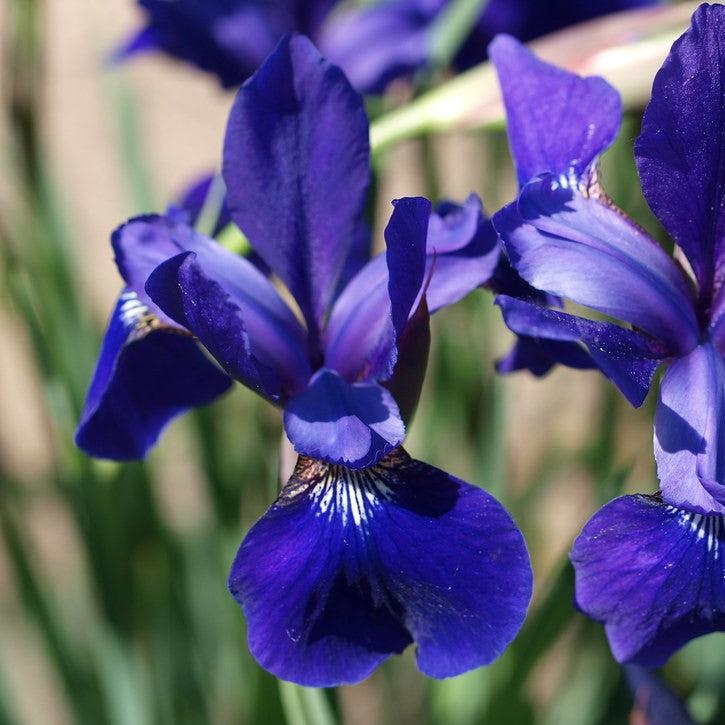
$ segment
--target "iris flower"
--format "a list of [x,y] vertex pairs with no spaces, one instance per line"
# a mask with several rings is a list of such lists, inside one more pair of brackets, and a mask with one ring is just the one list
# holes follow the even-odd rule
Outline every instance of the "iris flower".
[[223,164],[229,214],[295,302],[288,306],[272,282],[253,265],[190,228],[178,215],[141,217],[127,223],[112,236],[116,259],[127,290],[113,319],[78,434],[78,444],[93,455],[122,458],[143,454],[169,419],[181,410],[213,398],[234,378],[284,410],[284,430],[301,457],[276,502],[248,533],[234,562],[228,586],[247,616],[250,650],[262,665],[279,677],[314,687],[356,682],[368,675],[381,661],[415,641],[419,668],[432,677],[447,677],[494,660],[521,626],[531,593],[531,571],[523,538],[505,509],[486,492],[411,457],[400,447],[423,381],[429,344],[428,315],[484,283],[498,264],[499,246],[475,196],[461,206],[447,205],[434,214],[425,198],[399,199],[385,231],[386,252],[361,264],[360,239],[368,239],[363,213],[370,178],[368,124],[362,100],[339,69],[325,61],[304,36],[287,37],[237,95],[227,126]]
[[275,47],[281,36],[287,32],[297,31],[314,37],[327,14],[339,0],[137,0],[147,17],[145,25],[131,36],[114,54],[114,59],[120,61],[147,52],[160,51],[215,75],[226,89],[238,86],[252,74]]
[[[321,29],[320,46],[328,57],[343,68],[355,87],[366,93],[381,93],[393,79],[411,75],[417,71],[431,66],[435,50],[434,44],[436,24],[454,3],[450,0],[381,0],[374,3],[365,3],[358,7],[342,8],[333,14]],[[570,25],[618,11],[655,4],[655,0],[566,0],[491,0],[482,3],[479,16],[453,58],[453,65],[459,72],[486,60],[486,47],[497,33],[508,33],[522,40],[529,40]]]
[[596,321],[509,296],[498,300],[509,328],[545,344],[551,341],[578,344],[591,363],[612,380],[635,406],[641,404],[660,365],[666,366],[659,388],[654,427],[654,445],[660,489],[656,496],[634,495],[615,499],[592,517],[575,543],[571,556],[576,572],[576,602],[585,613],[603,623],[616,659],[656,667],[690,639],[725,627],[725,293],[723,268],[725,231],[725,6],[703,4],[694,14],[691,27],[675,44],[657,75],[634,150],[642,188],[649,205],[678,247],[673,259],[642,229],[612,204],[599,184],[595,161],[617,136],[622,108],[618,94],[602,78],[581,78],[539,61],[513,39],[502,37],[493,42],[490,52],[498,70],[508,116],[509,137],[521,187],[518,199],[494,216],[494,224],[518,273],[533,286],[622,322]]

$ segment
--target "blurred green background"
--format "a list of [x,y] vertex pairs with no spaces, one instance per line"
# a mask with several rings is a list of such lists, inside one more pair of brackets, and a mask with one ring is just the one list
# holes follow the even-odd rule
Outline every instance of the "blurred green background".
[[[122,466],[89,460],[74,448],[72,437],[107,316],[120,287],[108,240],[111,229],[132,214],[160,209],[194,176],[218,165],[224,122],[232,99],[206,77],[156,56],[115,71],[104,67],[104,56],[135,24],[137,16],[130,0],[2,0],[0,7],[0,331],[0,723],[116,725],[278,723],[297,725],[412,723],[586,725],[628,723],[633,702],[620,669],[612,660],[601,628],[572,610],[573,575],[566,554],[573,538],[596,508],[621,491],[655,491],[651,445],[651,400],[636,412],[597,374],[557,369],[542,382],[523,374],[499,379],[492,363],[512,342],[488,293],[481,291],[435,317],[428,380],[407,444],[410,453],[494,492],[513,513],[528,540],[537,579],[529,617],[517,640],[496,664],[448,681],[427,681],[416,671],[410,650],[358,686],[318,692],[280,683],[257,667],[247,652],[243,617],[226,590],[227,571],[245,531],[277,495],[281,421],[279,413],[240,386],[216,405],[174,422],[146,463]],[[514,195],[514,181],[503,128],[402,141],[377,156],[374,215],[377,243],[393,197],[414,194],[461,199],[475,189],[491,212]],[[673,658],[663,674],[701,723],[725,723],[725,636],[718,634],[693,642]],[[619,139],[604,161],[604,185],[617,202],[651,230],[658,231],[640,196],[631,154],[640,115],[629,112]]]

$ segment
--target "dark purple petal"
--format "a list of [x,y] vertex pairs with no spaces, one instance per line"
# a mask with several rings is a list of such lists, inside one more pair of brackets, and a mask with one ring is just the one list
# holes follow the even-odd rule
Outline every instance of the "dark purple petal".
[[[128,286],[164,320],[172,324],[181,324],[156,300],[151,300],[145,289],[147,278],[157,266],[183,252],[194,252],[201,269],[208,278],[219,284],[231,303],[239,309],[254,357],[262,365],[273,370],[282,381],[284,390],[289,393],[295,392],[305,384],[311,372],[308,359],[306,334],[294,315],[265,276],[249,262],[187,226],[164,217],[152,216],[132,220],[118,229],[113,236],[113,244],[119,269]],[[171,281],[169,293],[173,299],[180,294],[177,283]],[[217,324],[222,326],[231,322],[219,320]]]
[[706,307],[725,276],[725,89],[725,9],[720,5],[702,5],[694,12],[691,28],[676,42],[655,79],[651,99],[643,118],[642,131],[634,148],[643,189],[649,205],[665,227],[685,253],[698,279],[701,301]]
[[411,315],[415,310],[425,279],[427,230],[431,207],[427,200],[418,197],[397,200],[390,220],[385,231],[387,251],[374,259],[360,271],[341,294],[333,307],[325,335],[325,365],[339,372],[347,380],[385,380],[391,376],[397,359],[396,339],[402,334]]
[[684,703],[659,675],[650,669],[631,664],[624,667],[626,678],[632,690],[634,699],[634,709],[629,722],[635,723],[639,721],[643,725],[697,725],[688,713]]
[[249,532],[233,564],[229,588],[247,616],[250,649],[261,665],[279,677],[308,686],[329,686],[357,682],[369,675],[382,660],[415,642],[420,671],[432,677],[450,677],[495,660],[512,640],[523,622],[532,589],[532,576],[524,540],[509,515],[489,494],[426,464],[411,459],[399,448],[373,468],[355,471],[302,458],[278,500]]
[[137,31],[123,42],[120,46],[113,51],[109,59],[111,63],[121,63],[128,59],[140,54],[148,52],[161,50],[160,39],[156,31],[152,26],[144,27]]
[[363,468],[373,465],[404,440],[405,430],[397,405],[390,392],[374,382],[349,384],[335,371],[322,368],[311,379],[308,387],[289,401],[285,407],[284,422],[286,434],[298,453],[335,464],[340,464],[354,468]]
[[429,33],[430,25],[444,2],[422,2],[418,0],[394,0],[351,9],[335,14],[326,25],[320,40],[320,48],[327,57],[342,68],[353,85],[362,93],[382,93],[390,81],[400,77],[410,75],[428,62],[430,51]]
[[[641,334],[607,322],[599,322],[586,319],[524,301],[500,295],[495,301],[501,308],[507,326],[515,333],[533,338],[562,343],[572,343],[579,342],[586,346],[591,359],[599,368],[620,390],[634,407],[641,405],[649,390],[655,370],[666,355],[662,348]],[[558,352],[546,346],[547,352]],[[577,363],[586,361],[573,359]]]
[[[282,368],[279,356],[262,355],[270,352],[270,348],[253,347],[245,322],[244,311],[238,303],[215,278],[207,273],[193,252],[185,252],[159,265],[149,278],[146,285],[147,292],[165,313],[179,324],[192,332],[230,375],[263,396],[276,402],[302,386],[305,377],[303,368]],[[272,345],[278,345],[279,339],[271,339]],[[282,353],[282,349],[276,349],[275,353]]]
[[351,248],[359,232],[370,175],[369,162],[368,122],[361,97],[354,91],[340,69],[324,60],[306,37],[296,36],[284,38],[257,73],[240,89],[230,115],[225,139],[223,171],[232,216],[254,247],[295,296],[313,334],[320,333],[325,317]]
[[506,374],[522,370],[527,370],[537,377],[547,374],[555,365],[560,364],[577,369],[589,369],[598,367],[583,347],[576,342],[571,342],[520,335],[508,353],[496,362],[496,371],[502,374]]
[[672,505],[706,513],[711,512],[725,513],[725,362],[721,354],[710,343],[697,346],[687,357],[675,361],[663,377],[655,419],[655,455],[663,498]]
[[142,459],[170,420],[189,408],[209,403],[226,391],[232,381],[208,359],[191,337],[159,325],[133,292],[127,291],[121,295],[110,320],[76,434],[76,444],[89,455],[116,460]]
[[606,505],[592,517],[576,540],[571,555],[576,575],[575,594],[577,606],[587,615],[604,624],[613,654],[619,662],[633,662],[648,667],[661,666],[678,649],[692,639],[710,632],[725,630],[725,521],[722,516],[705,516],[666,505],[656,497],[638,496],[623,496]]
[[604,79],[597,77],[583,78],[541,61],[511,36],[500,35],[489,45],[489,54],[497,70],[506,109],[509,141],[521,186],[542,172],[579,180],[601,153],[610,146],[617,134],[621,121],[621,100],[618,93]]
[[562,185],[549,175],[525,185],[517,202],[506,207],[494,216],[494,224],[505,246],[512,265],[523,278],[534,287],[571,300],[637,326],[664,342],[674,354],[686,354],[698,343],[699,329],[689,289],[682,273],[661,247],[617,210]]

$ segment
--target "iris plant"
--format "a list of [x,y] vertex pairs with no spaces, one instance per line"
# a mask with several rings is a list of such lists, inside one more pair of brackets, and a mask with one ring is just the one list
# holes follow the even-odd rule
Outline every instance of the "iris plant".
[[284,410],[284,430],[301,457],[276,502],[249,532],[234,562],[228,586],[247,616],[251,652],[273,674],[305,685],[324,686],[361,680],[386,658],[415,641],[419,668],[429,676],[446,677],[492,661],[509,643],[522,623],[531,593],[531,571],[523,538],[505,509],[486,492],[407,455],[401,445],[422,385],[429,343],[428,315],[486,282],[498,265],[499,251],[494,231],[474,196],[461,206],[447,204],[434,213],[425,198],[399,199],[385,231],[386,252],[368,261],[360,251],[370,246],[363,212],[370,178],[368,128],[363,102],[340,70],[323,59],[304,36],[287,37],[237,95],[229,119],[223,156],[228,211],[274,277],[195,231],[179,213],[132,219],[112,235],[116,261],[126,286],[110,325],[78,434],[78,444],[92,455],[122,459],[143,456],[168,420],[182,410],[215,398],[234,378]]
[[599,367],[635,406],[643,402],[659,365],[667,366],[660,384],[654,427],[654,442],[660,488],[656,496],[623,496],[603,507],[586,525],[571,554],[576,572],[576,603],[585,613],[604,623],[616,659],[657,666],[691,638],[725,628],[725,270],[725,6],[704,4],[694,14],[691,27],[674,45],[657,76],[634,150],[643,191],[651,208],[677,245],[674,259],[609,201],[598,180],[596,161],[617,135],[621,114],[619,95],[601,78],[580,78],[539,61],[511,37],[499,37],[489,50],[498,70],[507,111],[510,142],[521,187],[518,199],[493,217],[514,269],[534,287],[596,311],[622,323],[588,319],[534,301],[503,296],[498,299],[508,326],[542,348],[551,361],[571,362],[550,344],[579,345],[579,367]]

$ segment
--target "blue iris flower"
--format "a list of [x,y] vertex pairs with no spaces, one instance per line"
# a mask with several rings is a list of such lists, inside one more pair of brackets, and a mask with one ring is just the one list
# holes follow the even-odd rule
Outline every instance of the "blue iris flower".
[[694,14],[690,29],[676,42],[657,75],[634,151],[645,198],[678,247],[675,260],[608,199],[597,178],[596,159],[613,142],[621,122],[620,96],[602,78],[581,78],[539,61],[511,37],[499,37],[489,49],[499,74],[508,116],[509,137],[521,187],[518,198],[492,219],[514,268],[529,284],[557,298],[564,298],[620,321],[623,325],[568,314],[555,306],[505,295],[498,298],[507,325],[534,347],[540,344],[551,360],[566,363],[549,344],[577,344],[591,367],[599,368],[636,407],[644,401],[658,366],[664,365],[654,424],[654,444],[660,488],[659,496],[622,496],[606,506],[589,521],[573,547],[577,603],[584,612],[604,623],[615,658],[648,666],[661,664],[678,648],[694,637],[725,627],[725,184],[725,6],[703,4]]
[[142,456],[174,414],[220,395],[234,378],[284,410],[284,430],[300,456],[294,472],[275,503],[246,536],[233,565],[228,586],[247,616],[250,649],[261,664],[279,677],[315,687],[360,681],[387,657],[414,642],[421,671],[442,678],[490,662],[502,652],[520,628],[531,595],[532,575],[523,538],[505,509],[486,492],[407,455],[401,445],[422,385],[429,345],[429,313],[454,302],[488,280],[499,265],[500,251],[493,228],[473,195],[464,205],[445,204],[434,213],[427,199],[409,198],[397,201],[385,232],[387,251],[368,261],[369,237],[363,214],[370,179],[368,125],[362,101],[340,70],[323,59],[306,37],[287,37],[237,94],[227,126],[223,163],[227,212],[294,301],[294,310],[260,269],[194,230],[178,213],[132,219],[113,234],[116,261],[126,286],[110,326],[78,433],[78,444],[92,455],[121,459]]
[[[433,55],[432,29],[452,0],[384,0],[359,7],[347,7],[338,0],[138,0],[147,16],[147,23],[115,52],[115,59],[122,60],[140,53],[159,50],[215,75],[225,87],[236,87],[249,77],[270,52],[284,32],[298,31],[315,39],[328,57],[344,70],[355,87],[363,93],[381,93],[392,79],[410,75],[429,64]],[[487,43],[498,33],[507,32],[525,41],[566,26],[620,10],[655,4],[658,0],[511,0],[489,0],[454,59],[454,65],[459,71],[484,61]]]

